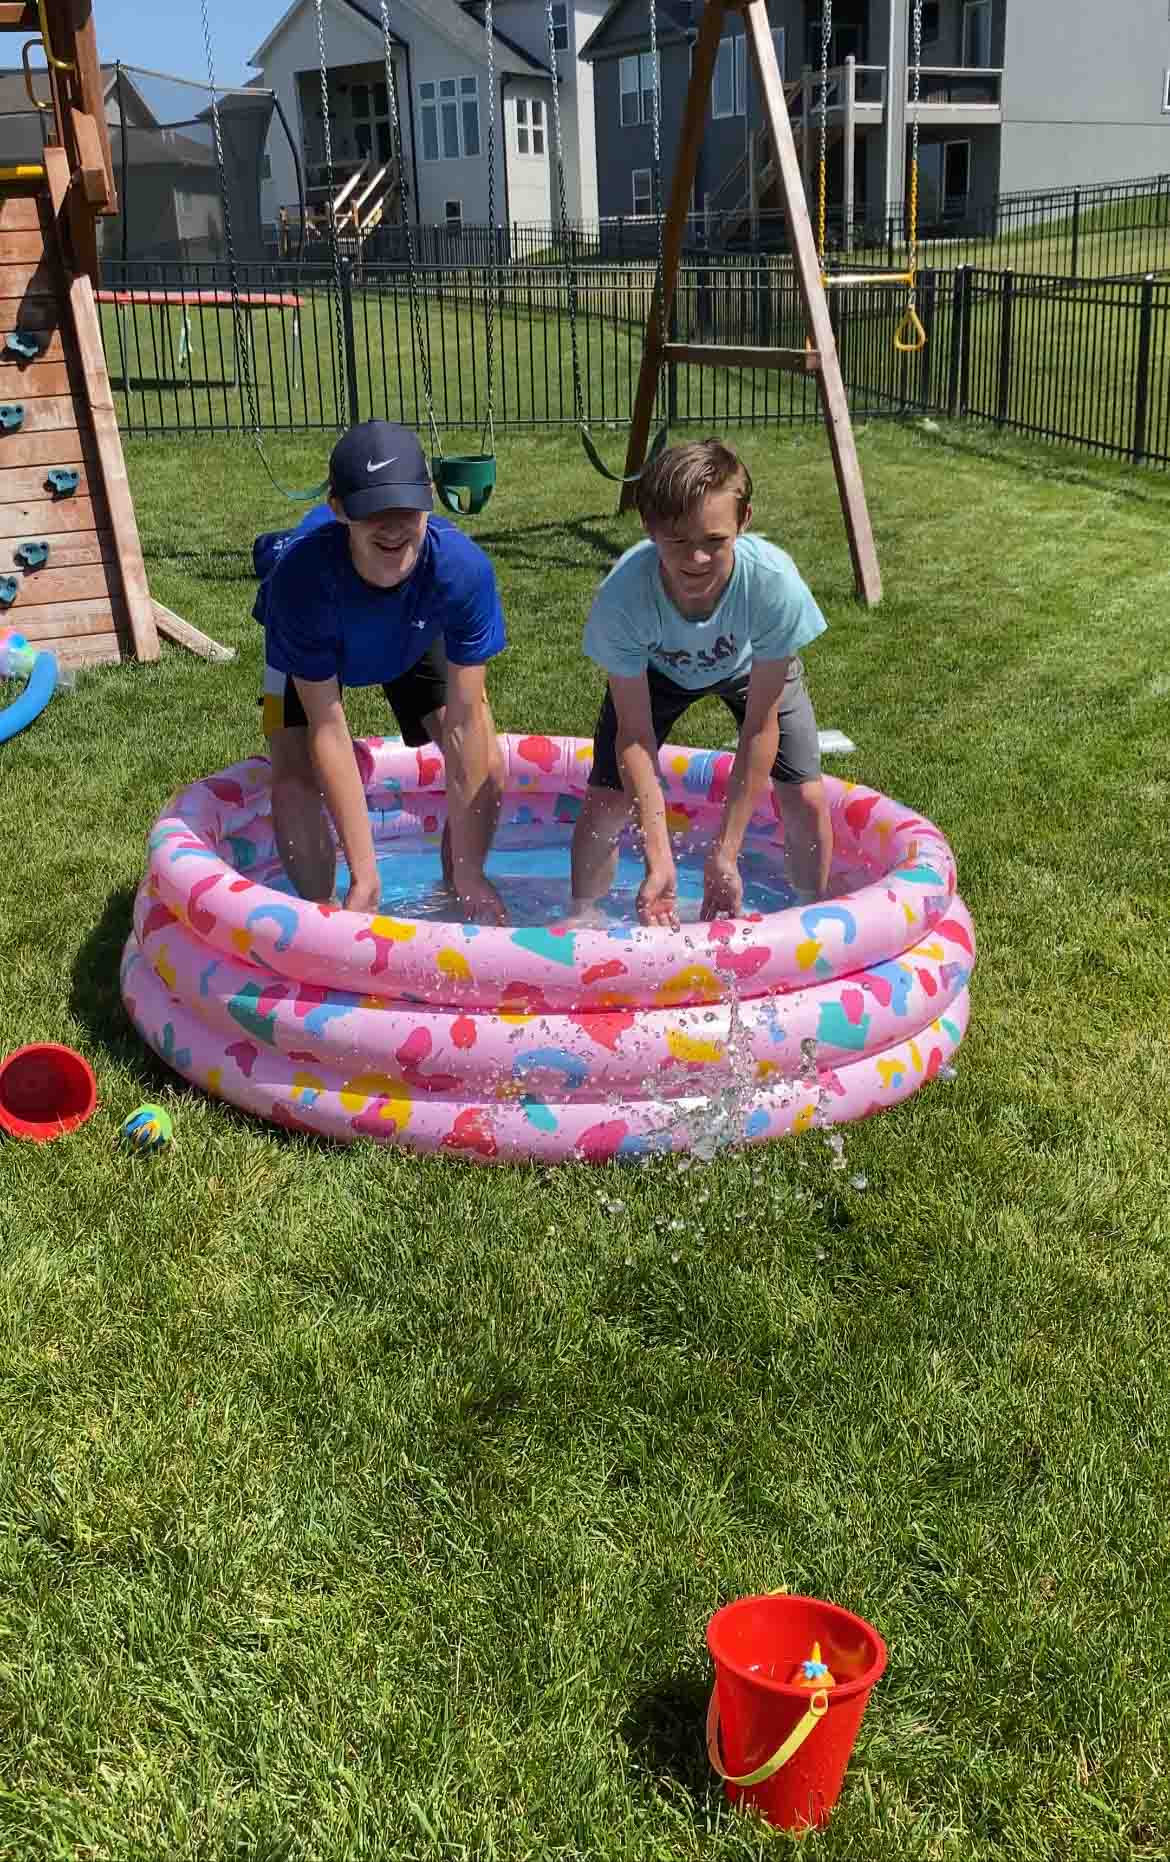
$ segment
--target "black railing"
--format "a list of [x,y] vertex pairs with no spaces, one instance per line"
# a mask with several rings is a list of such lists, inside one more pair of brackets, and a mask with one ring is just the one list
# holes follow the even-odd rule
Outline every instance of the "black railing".
[[[863,286],[830,293],[831,312],[855,418],[912,412],[961,416],[1139,462],[1170,465],[1170,280],[1080,280],[966,267],[922,272],[918,305],[929,339],[920,356],[898,354],[891,338],[906,303],[904,286]],[[434,416],[440,429],[478,432],[486,414],[487,319],[494,325],[493,413],[500,429],[569,428],[575,423],[569,307],[570,279],[576,291],[578,348],[586,416],[597,433],[629,424],[655,267],[593,264],[584,266],[420,267],[421,329],[434,386]],[[327,268],[265,265],[241,273],[242,321],[259,425],[269,433],[333,431],[347,416],[382,415],[427,430],[421,366],[405,275],[399,266],[344,271],[340,306]],[[117,300],[101,304],[109,367],[125,432],[137,434],[240,432],[251,423],[225,266],[122,268]],[[688,263],[680,271],[673,323],[679,340],[800,347],[805,337],[800,303],[790,262],[758,256],[745,261]],[[656,414],[680,427],[790,423],[820,419],[814,381],[803,374],[678,364],[663,371]]]

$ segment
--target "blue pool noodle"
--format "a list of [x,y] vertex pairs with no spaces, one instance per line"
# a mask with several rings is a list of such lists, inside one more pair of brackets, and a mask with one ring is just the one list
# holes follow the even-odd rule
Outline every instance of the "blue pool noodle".
[[35,719],[44,710],[55,691],[58,673],[56,657],[51,651],[39,651],[36,656],[32,670],[21,693],[0,712],[0,743],[12,738]]

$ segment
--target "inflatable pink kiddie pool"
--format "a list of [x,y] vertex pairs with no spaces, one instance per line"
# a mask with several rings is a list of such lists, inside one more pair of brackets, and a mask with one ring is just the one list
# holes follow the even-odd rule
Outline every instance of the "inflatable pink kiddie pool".
[[[748,893],[778,905],[732,921],[642,929],[628,910],[598,930],[535,922],[490,929],[440,920],[416,886],[423,916],[385,904],[377,914],[352,913],[288,896],[273,840],[268,762],[257,757],[185,788],[156,822],[120,975],[124,1000],[138,1032],[167,1063],[198,1087],[276,1124],[343,1140],[362,1138],[482,1160],[636,1157],[659,1150],[717,1148],[864,1117],[897,1104],[939,1073],[965,1033],[975,934],[955,887],[955,859],[940,829],[901,804],[864,787],[827,778],[839,861],[837,896],[808,907],[785,905],[780,832],[769,798],[744,840]],[[510,779],[489,871],[502,889],[567,871],[567,848],[590,771],[589,741],[535,736],[503,738]],[[441,755],[373,739],[357,746],[388,899],[436,869],[445,809]],[[714,830],[733,760],[728,753],[664,746],[659,760],[672,834],[693,848]]]

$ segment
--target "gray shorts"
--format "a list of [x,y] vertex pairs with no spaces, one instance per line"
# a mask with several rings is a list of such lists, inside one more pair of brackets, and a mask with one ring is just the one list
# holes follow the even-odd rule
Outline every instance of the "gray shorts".
[[[785,784],[797,784],[819,778],[821,767],[816,719],[804,679],[801,657],[793,656],[778,707],[780,732],[778,750],[771,772],[774,781]],[[693,703],[712,695],[722,699],[741,730],[744,721],[750,674],[746,672],[699,689],[683,687],[650,665],[647,672],[653,728],[659,749],[669,739],[675,725]],[[618,791],[623,786],[617,758],[617,715],[608,687],[595,730],[591,786]]]

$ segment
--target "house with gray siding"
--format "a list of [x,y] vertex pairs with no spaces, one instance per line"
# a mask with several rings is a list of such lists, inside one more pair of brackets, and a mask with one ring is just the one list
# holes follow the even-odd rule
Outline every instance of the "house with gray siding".
[[[923,0],[920,98],[918,108],[921,224],[936,230],[970,224],[997,194],[1170,171],[1170,12],[1155,0],[1114,0],[1109,9],[1069,0]],[[828,193],[835,244],[906,197],[911,132],[913,0],[834,0],[826,115]],[[614,0],[581,54],[593,66],[599,211],[603,219],[651,212],[649,0]],[[750,215],[779,205],[742,21],[729,12],[696,177],[694,209],[714,236],[742,231]],[[820,146],[821,0],[768,0],[768,13],[809,198],[813,199]],[[664,193],[677,147],[701,0],[657,0]]]

